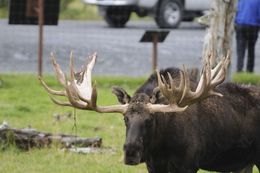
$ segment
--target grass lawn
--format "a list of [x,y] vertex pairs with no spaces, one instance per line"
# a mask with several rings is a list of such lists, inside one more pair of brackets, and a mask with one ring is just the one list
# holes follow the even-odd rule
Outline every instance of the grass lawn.
[[232,80],[238,83],[249,84],[260,85],[260,76],[259,74],[245,73],[237,73],[233,75],[233,79]]
[[[146,172],[146,168],[144,164],[137,166],[127,166],[123,164],[123,152],[122,148],[125,137],[125,129],[123,121],[123,117],[119,114],[100,114],[93,112],[82,111],[76,110],[77,122],[77,135],[87,137],[93,137],[98,136],[103,138],[103,146],[107,147],[111,147],[116,150],[116,154],[105,153],[101,154],[87,154],[87,155],[64,152],[54,146],[50,148],[40,149],[33,149],[27,152],[20,151],[13,146],[5,150],[0,150],[0,172],[21,173],[73,173],[141,173]],[[73,108],[65,108],[54,105],[50,100],[47,94],[38,82],[37,77],[33,75],[3,74],[0,77],[2,83],[0,83],[0,122],[7,121],[11,127],[19,128],[23,128],[29,125],[40,131],[59,133],[75,134],[73,118],[62,122],[55,122],[53,118],[54,113],[61,113],[73,112]],[[98,103],[101,105],[109,105],[117,103],[116,99],[110,91],[111,85],[119,85],[126,89],[129,93],[133,93],[136,88],[146,79],[144,78],[103,77],[95,77],[98,88]],[[45,79],[49,85],[55,88],[59,88],[59,86],[52,76],[46,76]],[[204,170],[199,173],[206,173]]]
[[[28,152],[21,152],[14,148],[11,148],[4,151],[0,151],[0,162],[2,163],[0,167],[0,172],[25,173],[33,173],[37,172],[42,173],[61,173],[59,172],[68,173],[74,172],[81,173],[93,173],[98,172],[102,173],[111,172],[122,172],[126,173],[131,172],[138,173],[145,172],[146,169],[144,165],[132,167],[123,165],[123,153],[122,148],[124,141],[125,130],[122,115],[118,114],[100,114],[93,112],[77,111],[77,135],[87,137],[93,137],[98,136],[103,138],[103,146],[107,147],[111,147],[116,150],[116,154],[94,154],[84,155],[64,152],[54,147],[47,149],[34,149]],[[7,121],[11,127],[19,128],[23,128],[30,125],[40,131],[59,133],[75,134],[73,118],[63,122],[55,122],[53,118],[53,113],[60,113],[73,112],[73,108],[65,108],[54,105],[50,100],[47,94],[39,84],[36,76],[30,75],[12,75],[0,75],[3,82],[0,88],[0,122]],[[132,94],[136,86],[143,82],[143,78],[133,80],[120,78],[97,78],[94,79],[97,81],[99,96],[98,104],[103,105],[107,105],[117,103],[116,99],[110,91],[110,86],[119,84],[127,89]],[[59,88],[53,77],[48,76],[44,78],[52,87]],[[127,87],[126,83],[131,83]],[[100,82],[104,80],[106,82]]]

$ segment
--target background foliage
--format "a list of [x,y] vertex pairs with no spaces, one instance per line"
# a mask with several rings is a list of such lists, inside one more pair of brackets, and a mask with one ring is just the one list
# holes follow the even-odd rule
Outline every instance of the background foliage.
[[[95,20],[100,19],[100,15],[99,17],[98,14],[96,6],[87,5],[82,2],[80,1],[82,0],[61,0],[60,3],[60,18],[63,19],[68,19],[87,20]],[[8,16],[8,0],[0,0],[0,18],[7,18]]]

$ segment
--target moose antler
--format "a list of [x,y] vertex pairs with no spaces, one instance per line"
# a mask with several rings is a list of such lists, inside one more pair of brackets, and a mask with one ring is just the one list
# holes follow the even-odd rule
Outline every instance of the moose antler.
[[[215,68],[211,69],[210,59],[212,55],[207,57],[204,66],[200,80],[195,91],[192,91],[190,87],[190,80],[186,69],[180,70],[180,81],[179,86],[176,86],[172,76],[168,72],[168,82],[164,76],[163,76],[157,71],[158,82],[158,86],[163,96],[167,99],[169,103],[168,105],[158,104],[153,104],[149,103],[146,105],[148,110],[153,113],[154,112],[181,112],[185,110],[189,105],[206,98],[212,95],[222,96],[222,94],[214,91],[215,87],[224,81],[226,74],[227,68],[230,61],[230,54],[229,54],[219,62]],[[128,103],[123,105],[101,106],[97,106],[97,92],[96,85],[92,86],[91,73],[96,61],[97,56],[96,53],[90,56],[90,60],[77,74],[74,70],[73,56],[71,52],[70,61],[70,79],[64,74],[59,65],[56,61],[55,56],[51,54],[52,63],[56,74],[57,79],[64,89],[62,90],[56,90],[49,88],[40,76],[39,79],[45,90],[49,93],[52,100],[55,103],[62,106],[68,106],[73,107],[84,110],[90,110],[102,113],[109,113],[114,112],[121,113],[125,113],[128,107]],[[51,95],[62,96],[68,98],[68,102],[63,102],[56,99]]]
[[[73,56],[71,52],[70,61],[70,79],[68,80],[66,75],[64,74],[56,60],[55,55],[51,54],[52,63],[56,74],[57,79],[64,88],[63,90],[56,90],[49,88],[40,76],[39,79],[45,90],[49,93],[52,100],[55,103],[62,106],[68,106],[73,107],[84,110],[92,110],[98,112],[104,113],[113,112],[124,113],[129,105],[121,105],[105,106],[101,107],[97,105],[97,94],[96,85],[92,86],[91,76],[92,70],[96,62],[97,54],[95,53],[88,58],[90,58],[90,62],[82,68],[79,72],[75,73],[74,69]],[[63,102],[56,99],[51,95],[63,96],[67,98],[69,102]]]
[[170,105],[159,105],[149,104],[148,106],[151,112],[180,112],[184,111],[187,107],[189,105],[213,95],[222,96],[222,94],[214,91],[214,88],[225,80],[227,70],[230,60],[230,53],[228,53],[226,57],[223,57],[221,61],[217,64],[215,68],[211,69],[210,59],[212,54],[206,58],[202,72],[199,82],[195,91],[192,91],[190,87],[190,80],[187,71],[184,67],[180,72],[180,82],[179,86],[176,86],[172,77],[168,72],[168,77],[169,81],[167,82],[164,76],[162,76],[157,70],[158,86],[162,94],[168,101]]

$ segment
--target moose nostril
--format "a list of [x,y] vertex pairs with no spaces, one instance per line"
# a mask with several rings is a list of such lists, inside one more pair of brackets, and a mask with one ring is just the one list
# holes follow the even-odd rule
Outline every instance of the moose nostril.
[[127,156],[134,156],[135,154],[136,153],[132,150],[127,150],[126,153]]
[[142,146],[138,145],[129,144],[125,144],[124,147],[125,154],[128,156],[135,156],[136,153],[142,151]]

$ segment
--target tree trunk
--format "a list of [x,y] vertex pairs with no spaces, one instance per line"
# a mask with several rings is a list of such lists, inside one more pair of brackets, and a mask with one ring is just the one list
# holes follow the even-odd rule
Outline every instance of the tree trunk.
[[[212,51],[213,54],[211,61],[211,64],[215,65],[223,56],[226,56],[228,51],[232,52],[232,38],[234,31],[234,20],[236,12],[236,8],[237,0],[213,0],[212,3],[212,9],[207,16],[203,16],[204,20],[206,18],[209,20],[206,22],[209,26],[206,35],[204,39],[203,51],[202,54],[203,58],[207,57]],[[201,21],[205,24],[203,20]]]

